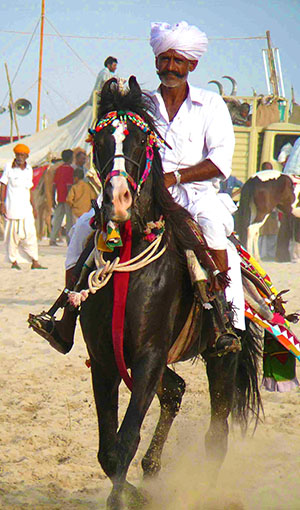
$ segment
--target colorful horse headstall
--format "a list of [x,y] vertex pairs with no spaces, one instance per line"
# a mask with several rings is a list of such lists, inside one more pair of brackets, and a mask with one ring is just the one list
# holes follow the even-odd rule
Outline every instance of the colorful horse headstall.
[[[91,142],[93,144],[95,134],[110,125],[114,128],[113,133],[116,140],[116,147],[118,147],[118,142],[122,142],[129,133],[127,126],[127,121],[129,121],[136,125],[140,130],[147,134],[146,158],[145,167],[142,175],[137,184],[133,178],[128,173],[125,168],[119,169],[114,169],[105,177],[104,188],[112,177],[121,175],[126,178],[138,196],[142,186],[150,174],[154,155],[153,146],[159,148],[166,143],[159,135],[152,130],[142,117],[137,114],[130,111],[111,111],[98,121],[94,129],[89,129],[90,136],[87,141]],[[116,154],[107,161],[104,168],[117,158],[122,158],[125,162],[126,160],[134,164],[139,167],[139,163],[131,159],[127,156],[123,154],[121,149],[121,154]]]

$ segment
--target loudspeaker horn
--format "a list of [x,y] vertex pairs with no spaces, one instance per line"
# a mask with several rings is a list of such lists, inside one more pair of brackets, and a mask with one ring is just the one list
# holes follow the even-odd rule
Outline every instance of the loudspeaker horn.
[[32,105],[30,101],[26,99],[22,98],[19,98],[14,104],[15,110],[17,114],[21,116],[25,116],[29,114],[32,110]]

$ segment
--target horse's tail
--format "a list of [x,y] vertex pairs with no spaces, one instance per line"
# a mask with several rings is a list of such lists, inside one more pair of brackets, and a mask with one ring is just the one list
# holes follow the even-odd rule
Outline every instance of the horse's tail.
[[259,370],[259,361],[262,356],[261,339],[253,335],[248,328],[242,334],[242,349],[238,356],[238,363],[236,377],[236,388],[232,413],[233,420],[241,425],[242,431],[246,432],[247,427],[249,422],[249,418],[254,418],[254,428],[256,428],[261,411],[263,414],[263,408],[259,388],[258,374]]
[[255,180],[252,178],[246,182],[242,188],[240,200],[238,209],[234,216],[235,224],[235,229],[239,237],[239,239],[242,245],[247,246],[247,229],[250,224],[251,220],[251,209],[250,204],[253,199]]

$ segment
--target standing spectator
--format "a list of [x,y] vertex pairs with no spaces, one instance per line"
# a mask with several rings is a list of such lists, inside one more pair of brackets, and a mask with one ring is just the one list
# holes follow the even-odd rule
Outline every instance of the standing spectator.
[[53,182],[56,187],[57,197],[57,204],[54,212],[52,228],[50,236],[50,246],[57,246],[56,242],[58,234],[64,218],[66,215],[66,233],[68,233],[73,224],[72,213],[70,208],[66,201],[68,192],[73,183],[73,174],[74,170],[71,165],[73,160],[73,151],[68,149],[63,151],[61,155],[63,162],[64,163],[57,168]]
[[[279,229],[279,225],[278,212],[275,210],[270,213],[270,214],[266,221],[260,229],[260,233],[258,241],[259,251],[261,259],[266,261],[275,260],[277,241],[277,237]],[[266,161],[262,163],[261,171],[273,170],[273,166],[271,162]]]
[[118,61],[115,57],[110,56],[105,59],[104,64],[104,68],[100,71],[98,75],[91,95],[88,103],[92,105],[93,97],[93,92],[96,91],[101,92],[101,91],[103,87],[104,83],[113,77],[116,70],[117,69]]
[[34,216],[36,215],[31,194],[31,189],[33,186],[33,171],[30,165],[26,161],[29,155],[29,148],[23,144],[17,144],[14,148],[15,158],[11,163],[7,163],[0,181],[1,183],[1,214],[6,218],[5,233],[5,239],[7,256],[12,265],[11,268],[20,270],[19,262],[31,261],[31,269],[47,269],[38,264],[38,248]]
[[295,143],[291,151],[287,161],[283,170],[283,173],[288,174],[300,175],[300,136],[295,142]]
[[83,170],[84,175],[84,179],[86,178],[86,174],[87,174],[89,170],[86,166],[87,156],[84,150],[79,150],[75,153],[74,160],[74,167],[75,169],[78,168]]
[[74,183],[69,192],[67,196],[66,202],[70,207],[72,211],[73,215],[75,221],[83,214],[91,209],[91,200],[97,198],[97,195],[91,185],[83,180],[84,176],[83,170],[80,168],[76,168],[74,171]]
[[235,176],[231,175],[225,180],[220,181],[220,192],[229,194],[232,198],[233,192],[235,188],[241,189],[244,183],[235,177]]
[[290,144],[289,142],[282,146],[282,147],[278,156],[277,160],[282,166],[282,170],[284,174],[284,169],[290,155],[293,147],[291,143]]

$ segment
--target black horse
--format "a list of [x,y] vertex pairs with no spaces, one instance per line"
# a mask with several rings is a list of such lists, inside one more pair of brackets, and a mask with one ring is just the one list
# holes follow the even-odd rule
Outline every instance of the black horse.
[[[141,507],[144,499],[137,489],[126,481],[128,468],[138,448],[142,423],[156,393],[160,402],[161,414],[151,443],[142,461],[144,476],[154,475],[160,470],[162,449],[173,421],[178,412],[185,389],[185,381],[167,366],[169,351],[184,326],[194,303],[194,293],[187,268],[184,250],[192,248],[194,241],[188,226],[189,214],[175,203],[165,186],[157,141],[158,137],[151,112],[151,100],[143,94],[135,78],[129,79],[129,90],[125,93],[119,90],[115,80],[108,81],[102,92],[97,121],[92,136],[94,162],[104,187],[102,218],[105,222],[112,220],[119,223],[121,234],[130,218],[132,231],[131,259],[149,247],[144,231],[146,224],[163,216],[165,223],[165,230],[159,250],[166,245],[166,251],[149,265],[130,273],[126,302],[123,351],[126,365],[131,371],[132,393],[122,424],[118,427],[118,394],[121,378],[113,348],[112,319],[114,312],[114,298],[118,285],[117,274],[99,291],[90,295],[81,307],[80,321],[90,357],[93,387],[99,423],[99,463],[114,485],[106,505],[109,510],[118,510],[124,507],[123,495]],[[210,458],[214,480],[226,454],[228,438],[228,418],[231,412],[245,428],[251,413],[258,415],[260,404],[257,376],[257,347],[250,334],[242,336],[242,351],[221,357],[209,355],[208,345],[214,333],[209,312],[199,307],[197,333],[181,359],[190,359],[200,354],[205,359],[211,402],[211,422],[205,440],[207,453]],[[117,247],[112,254],[105,255],[107,259],[113,260],[118,252]],[[119,130],[124,137],[118,138],[115,132]]]

